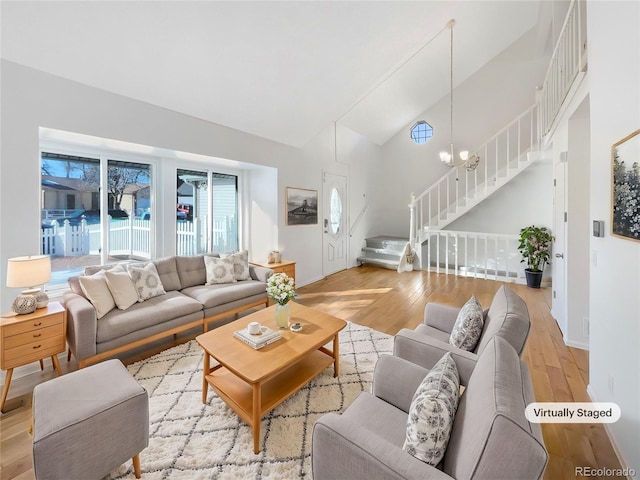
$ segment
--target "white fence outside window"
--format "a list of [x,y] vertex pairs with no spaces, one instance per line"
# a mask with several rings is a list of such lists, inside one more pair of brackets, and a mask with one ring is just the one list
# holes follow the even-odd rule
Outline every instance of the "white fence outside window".
[[[73,225],[67,220],[61,225],[55,220],[50,223],[50,227],[41,229],[41,236],[42,254],[54,256],[63,256],[98,255],[101,250],[101,236],[99,224],[87,224],[84,220],[79,224]],[[151,257],[151,234],[150,221],[128,217],[130,219],[109,221],[109,245],[110,255],[147,259]],[[200,218],[192,222],[182,221],[176,223],[177,235],[177,255],[191,255],[207,251],[206,239],[207,233],[207,218]],[[237,236],[235,232],[235,223],[232,218],[214,222],[212,234],[214,251],[228,251],[237,249]]]

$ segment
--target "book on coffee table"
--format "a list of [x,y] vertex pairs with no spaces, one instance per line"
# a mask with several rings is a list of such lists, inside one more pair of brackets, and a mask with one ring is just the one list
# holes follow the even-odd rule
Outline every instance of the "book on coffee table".
[[280,339],[281,337],[281,333],[263,325],[259,334],[250,334],[246,328],[240,330],[234,331],[233,336],[255,349],[259,349]]

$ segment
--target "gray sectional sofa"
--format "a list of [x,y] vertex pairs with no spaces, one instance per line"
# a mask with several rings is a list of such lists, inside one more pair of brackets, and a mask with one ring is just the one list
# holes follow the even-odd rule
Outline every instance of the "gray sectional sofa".
[[[199,326],[206,332],[210,323],[222,322],[225,317],[262,305],[268,306],[266,283],[273,270],[248,264],[250,279],[228,283],[206,285],[207,276],[204,255],[189,256],[175,256],[151,261],[155,266],[166,293],[132,305],[124,310],[115,307],[99,319],[93,304],[88,300],[79,284],[79,277],[69,278],[71,290],[65,293],[63,301],[67,311],[67,340],[70,352],[77,359],[80,368],[116,355],[131,349]],[[91,275],[102,270],[111,269],[113,265],[85,268],[85,275]]]

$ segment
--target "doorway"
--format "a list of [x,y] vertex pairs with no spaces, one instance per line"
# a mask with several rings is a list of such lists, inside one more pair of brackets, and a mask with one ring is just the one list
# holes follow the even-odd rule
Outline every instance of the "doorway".
[[323,275],[327,276],[347,268],[347,237],[346,230],[347,218],[346,189],[347,179],[343,176],[325,172],[323,182]]

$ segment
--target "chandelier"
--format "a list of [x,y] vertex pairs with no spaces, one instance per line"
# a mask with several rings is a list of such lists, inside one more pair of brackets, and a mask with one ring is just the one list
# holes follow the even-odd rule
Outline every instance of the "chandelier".
[[447,26],[450,30],[450,150],[440,152],[440,158],[443,163],[449,166],[454,167],[464,166],[469,171],[475,170],[479,163],[480,157],[476,154],[469,156],[469,152],[466,150],[460,151],[457,158],[454,153],[453,116],[453,33],[455,22],[454,18],[448,22]]

